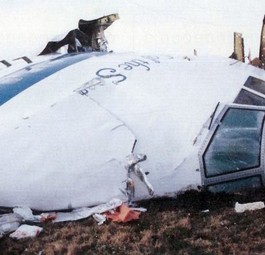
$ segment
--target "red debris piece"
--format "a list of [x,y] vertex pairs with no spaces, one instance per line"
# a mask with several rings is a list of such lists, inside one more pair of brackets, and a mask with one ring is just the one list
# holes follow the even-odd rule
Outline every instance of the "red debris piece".
[[111,213],[109,212],[105,213],[106,217],[114,222],[126,222],[139,219],[141,212],[137,212],[130,209],[127,205],[123,204],[119,207],[115,209],[117,210],[113,212],[115,213]]

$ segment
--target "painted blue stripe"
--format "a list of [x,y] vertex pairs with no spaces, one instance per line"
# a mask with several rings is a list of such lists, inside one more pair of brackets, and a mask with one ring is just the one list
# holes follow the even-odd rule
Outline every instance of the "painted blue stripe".
[[5,76],[0,79],[0,106],[6,102],[31,86],[53,74],[69,66],[89,58],[95,56],[102,55],[103,53],[96,52],[92,53],[88,53],[68,54],[46,61],[28,66],[20,70]]

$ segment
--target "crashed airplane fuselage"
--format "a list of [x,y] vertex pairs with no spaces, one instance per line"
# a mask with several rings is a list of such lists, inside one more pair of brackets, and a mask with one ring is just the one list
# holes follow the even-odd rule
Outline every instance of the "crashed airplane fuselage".
[[264,133],[265,97],[265,71],[231,59],[216,57],[181,56],[167,55],[139,55],[132,53],[84,52],[80,53],[53,54],[37,57],[33,63],[25,63],[24,67],[12,66],[1,70],[0,89],[0,173],[0,207],[26,206],[40,210],[51,210],[73,208],[93,205],[105,202],[114,197],[125,199],[143,199],[152,196],[171,196],[185,189],[203,186],[212,191],[230,191],[242,188],[255,188],[265,184]]

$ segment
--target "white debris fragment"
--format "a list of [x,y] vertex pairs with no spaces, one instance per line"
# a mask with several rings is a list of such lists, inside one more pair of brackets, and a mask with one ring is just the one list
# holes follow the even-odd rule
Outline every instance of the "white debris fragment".
[[93,217],[98,223],[98,225],[102,225],[106,220],[106,216],[101,214],[96,213],[96,214],[93,215]]
[[8,214],[4,214],[0,216],[0,232],[2,235],[5,234],[9,233],[16,230],[20,225],[23,219],[21,216],[15,213],[12,213]]
[[137,207],[131,207],[129,208],[133,211],[145,212],[148,210],[146,208],[140,207],[135,208]]
[[70,212],[63,213],[57,213],[57,218],[53,221],[55,222],[74,221],[86,218],[94,214],[98,213],[102,213],[118,207],[122,204],[122,201],[120,199],[116,198],[114,198],[107,203],[103,204],[90,208],[81,208],[74,210]]
[[21,225],[16,231],[9,235],[11,238],[15,239],[19,239],[31,237],[35,237],[39,235],[39,233],[44,229],[42,228],[37,226],[33,226],[24,224],[25,225]]
[[13,209],[13,212],[19,215],[23,218],[23,221],[26,221],[37,222],[38,220],[33,214],[31,209],[27,207],[17,207]]
[[237,202],[236,201],[235,207],[235,211],[238,213],[242,213],[246,211],[247,210],[254,210],[263,209],[265,207],[264,202],[257,202],[241,204]]
[[205,210],[200,211],[203,213],[209,213],[209,209],[207,209]]

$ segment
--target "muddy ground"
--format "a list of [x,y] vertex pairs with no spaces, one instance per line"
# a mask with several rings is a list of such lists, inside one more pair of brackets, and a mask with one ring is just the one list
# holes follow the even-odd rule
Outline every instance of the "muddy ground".
[[142,254],[192,254],[196,255],[203,254],[265,254],[265,209],[240,213],[236,213],[234,209],[235,202],[265,201],[265,190],[261,190],[250,193],[231,195],[223,194],[215,195],[205,192],[189,191],[173,199],[156,199],[148,201],[143,201],[137,204],[149,210],[142,214],[139,220],[133,222],[121,223],[108,222],[100,226],[91,218],[76,222],[60,223],[47,223],[42,226],[44,230],[37,238],[14,241],[7,236],[0,240],[0,254],[39,255],[50,255],[61,254],[72,255],[95,254],[131,254],[135,255]]

